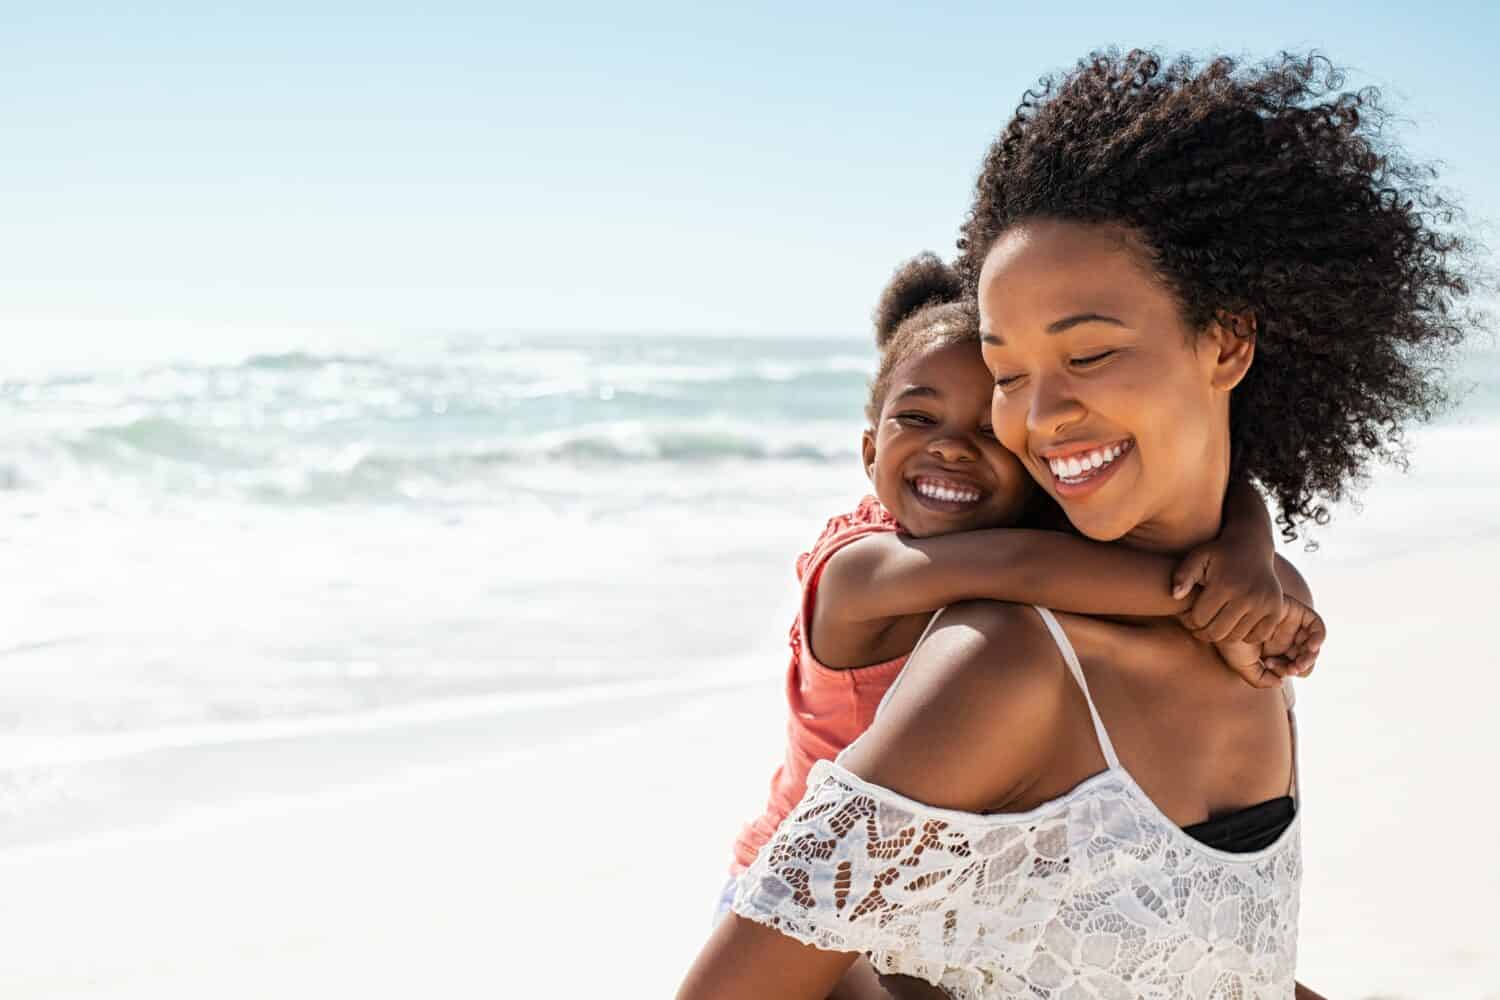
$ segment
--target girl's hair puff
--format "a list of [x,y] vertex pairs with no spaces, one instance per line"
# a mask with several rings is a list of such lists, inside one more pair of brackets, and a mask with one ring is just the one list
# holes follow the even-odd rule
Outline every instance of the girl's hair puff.
[[1178,297],[1185,321],[1200,330],[1213,318],[1249,316],[1257,338],[1257,360],[1231,397],[1231,447],[1234,472],[1257,480],[1277,501],[1284,538],[1295,539],[1299,523],[1328,521],[1328,505],[1364,479],[1372,457],[1404,462],[1403,424],[1430,417],[1447,399],[1440,373],[1451,349],[1482,324],[1481,314],[1464,304],[1480,279],[1458,207],[1436,185],[1434,168],[1409,159],[1387,134],[1391,119],[1377,90],[1343,91],[1343,74],[1323,57],[1287,54],[1254,66],[1229,58],[1165,60],[1151,51],[1097,52],[1064,75],[1045,78],[1027,94],[987,154],[959,244],[958,270],[973,285],[992,245],[1009,227],[1031,218],[1120,223],[1132,229],[1145,263]]
[[875,340],[880,356],[877,372],[872,382],[865,414],[872,425],[877,423],[895,368],[915,355],[933,349],[966,342],[978,343],[977,313],[960,273],[930,252],[922,252],[898,267],[882,292],[873,314]]

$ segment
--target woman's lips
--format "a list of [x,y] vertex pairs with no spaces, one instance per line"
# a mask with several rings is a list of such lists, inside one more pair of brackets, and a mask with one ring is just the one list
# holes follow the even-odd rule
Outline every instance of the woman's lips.
[[1043,455],[1059,496],[1070,499],[1085,496],[1099,489],[1117,470],[1133,451],[1134,443],[1130,438],[1088,448],[1056,449],[1049,454]]

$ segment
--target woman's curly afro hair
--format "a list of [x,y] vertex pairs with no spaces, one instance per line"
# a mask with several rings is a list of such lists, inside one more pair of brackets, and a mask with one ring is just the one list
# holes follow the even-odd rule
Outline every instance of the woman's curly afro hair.
[[977,313],[963,279],[955,269],[930,252],[924,252],[899,265],[883,290],[873,313],[876,346],[881,356],[866,409],[869,422],[876,425],[896,367],[916,354],[958,343],[973,343],[977,354],[979,339]]
[[1342,74],[1323,57],[1284,55],[1264,64],[1244,65],[1231,58],[1163,60],[1149,51],[1096,53],[1064,76],[1047,78],[1027,94],[984,160],[973,205],[962,229],[958,269],[973,286],[989,249],[1007,228],[1027,218],[1122,223],[1136,230],[1154,272],[1179,298],[1185,320],[1197,330],[1221,314],[1253,317],[1258,359],[1231,397],[1231,443],[1234,472],[1258,481],[1276,501],[1285,538],[1296,538],[1299,523],[1328,521],[1328,505],[1363,479],[1372,456],[1404,462],[1402,427],[1409,419],[1427,419],[1447,398],[1439,375],[1447,355],[1480,321],[1464,303],[1476,279],[1458,208],[1436,188],[1433,168],[1409,160],[1385,135],[1390,118],[1374,89],[1344,92]]

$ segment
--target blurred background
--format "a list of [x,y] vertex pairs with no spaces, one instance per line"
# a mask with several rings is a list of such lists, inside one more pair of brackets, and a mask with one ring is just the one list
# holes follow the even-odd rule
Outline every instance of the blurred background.
[[[0,928],[0,993],[22,997],[244,995],[354,987],[369,995],[666,994],[700,943],[737,823],[758,811],[778,748],[780,682],[797,552],[864,491],[856,449],[873,355],[867,316],[889,271],[923,248],[950,255],[981,153],[1034,79],[1106,44],[1263,55],[1321,48],[1359,85],[1383,87],[1409,151],[1441,168],[1482,234],[1500,213],[1493,6],[1459,2],[1392,11],[1270,3],[1227,13],[1201,4],[1082,5],[1043,14],[981,3],[920,12],[887,4],[772,5],[715,13],[693,5],[291,4],[62,4],[6,11],[0,91],[5,238],[0,240],[0,615]],[[1500,537],[1500,355],[1489,341],[1472,344],[1448,376],[1463,403],[1412,438],[1412,471],[1386,470],[1295,558],[1323,602],[1333,636],[1319,677],[1305,688],[1308,869],[1302,978],[1331,996],[1500,997],[1500,953],[1484,903],[1500,888],[1500,871],[1430,865],[1461,827],[1490,838],[1500,810],[1468,799],[1470,775],[1500,763],[1487,600]]]

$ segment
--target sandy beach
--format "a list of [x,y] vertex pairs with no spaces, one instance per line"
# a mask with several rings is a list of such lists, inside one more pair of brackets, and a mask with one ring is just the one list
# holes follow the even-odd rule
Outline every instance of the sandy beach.
[[[732,831],[758,801],[779,746],[779,661],[763,668],[682,682],[629,685],[585,699],[437,706],[337,726],[312,722],[235,739],[121,755],[91,766],[136,769],[156,776],[130,827],[12,848],[0,856],[6,898],[0,906],[0,995],[19,997],[261,997],[270,995],[659,997],[669,995],[702,938]],[[1494,532],[1398,556],[1334,546],[1298,558],[1315,584],[1333,633],[1316,677],[1300,686],[1306,860],[1300,977],[1332,997],[1500,997],[1500,962],[1490,901],[1500,895],[1500,871],[1485,851],[1500,817],[1485,776],[1500,757],[1487,580],[1500,548]],[[196,807],[215,787],[271,773],[298,775],[282,792],[230,808]],[[1467,493],[1446,511],[1448,527],[1484,512]],[[1399,491],[1386,496],[1386,509],[1407,501]]]

